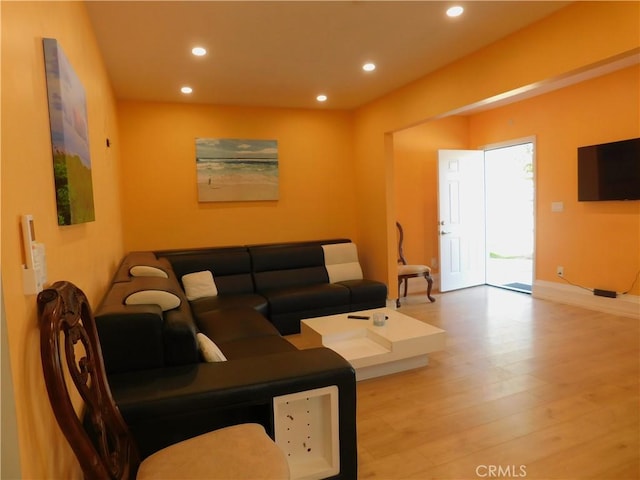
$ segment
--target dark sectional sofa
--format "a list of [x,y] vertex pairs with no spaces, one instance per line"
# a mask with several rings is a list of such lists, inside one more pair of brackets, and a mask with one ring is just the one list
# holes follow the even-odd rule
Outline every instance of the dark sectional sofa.
[[283,335],[300,332],[300,319],[386,306],[387,286],[379,282],[358,278],[343,279],[344,275],[338,277],[338,281],[330,282],[331,265],[327,266],[325,256],[326,248],[353,245],[348,239],[335,239],[322,241],[222,248],[159,251],[154,253],[157,257],[169,260],[178,279],[189,273],[205,270],[212,270],[218,290],[218,296],[192,302],[194,312],[217,310],[231,306],[251,306],[266,316]]
[[[298,350],[281,335],[299,332],[300,319],[385,306],[387,291],[385,284],[363,278],[354,245],[347,238],[323,241],[130,253],[122,261],[103,300],[95,313],[107,373],[114,398],[145,456],[165,446],[210,430],[242,422],[258,422],[274,435],[273,398],[335,385],[338,390],[340,474],[330,478],[356,479],[357,473],[355,373],[349,363],[333,351],[325,348]],[[185,275],[211,272],[216,293],[189,299],[182,280]],[[207,362],[202,360],[202,334],[214,343],[227,361]]]

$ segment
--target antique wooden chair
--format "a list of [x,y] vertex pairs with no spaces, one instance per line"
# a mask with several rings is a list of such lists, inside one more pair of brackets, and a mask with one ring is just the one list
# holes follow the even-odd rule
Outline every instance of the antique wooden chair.
[[[257,424],[241,424],[206,433],[165,448],[153,454],[140,463],[133,439],[112,397],[106,378],[100,345],[94,320],[87,298],[81,290],[69,282],[56,282],[52,287],[41,292],[37,298],[41,337],[41,356],[48,395],[57,421],[79,462],[85,478],[93,480],[112,479],[178,479],[196,478],[219,479],[289,479],[289,468],[284,454],[269,437],[262,426]],[[84,409],[85,429],[81,412]],[[88,430],[94,431],[95,435],[89,435]]]
[[403,251],[404,232],[400,223],[396,221],[396,226],[398,230],[398,297],[396,301],[396,306],[400,308],[400,294],[401,286],[404,282],[404,297],[407,297],[408,280],[411,278],[423,277],[427,282],[427,297],[431,302],[435,302],[437,300],[431,294],[433,283],[433,279],[430,274],[431,272],[431,267],[424,265],[416,265],[408,264],[404,256]]

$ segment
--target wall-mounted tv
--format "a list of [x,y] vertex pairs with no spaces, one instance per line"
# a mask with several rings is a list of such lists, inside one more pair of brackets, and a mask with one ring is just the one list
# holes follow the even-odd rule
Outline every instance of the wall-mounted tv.
[[578,149],[578,201],[640,200],[640,137],[616,142],[580,147]]

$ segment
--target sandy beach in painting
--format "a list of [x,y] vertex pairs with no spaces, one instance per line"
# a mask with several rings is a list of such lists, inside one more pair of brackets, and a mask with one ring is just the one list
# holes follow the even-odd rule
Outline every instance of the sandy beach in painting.
[[197,180],[199,201],[207,202],[216,201],[241,201],[264,200],[278,200],[278,162],[266,161],[243,161],[212,160],[197,162]]
[[[278,200],[278,187],[269,185],[259,184],[241,184],[212,187],[205,185],[198,184],[198,189],[199,201],[204,202],[229,201],[253,201],[274,200]],[[235,200],[228,200],[231,198]]]

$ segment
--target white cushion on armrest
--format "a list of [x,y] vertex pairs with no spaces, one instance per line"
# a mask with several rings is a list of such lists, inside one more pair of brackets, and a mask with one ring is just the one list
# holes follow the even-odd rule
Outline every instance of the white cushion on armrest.
[[137,265],[130,268],[129,272],[131,276],[138,277],[155,277],[168,278],[168,274],[160,268],[151,266],[143,265]]
[[180,306],[181,301],[178,296],[170,292],[162,290],[143,290],[131,294],[125,298],[125,304],[130,305],[150,304],[160,306],[163,311],[174,309]]
[[226,357],[216,344],[208,337],[202,333],[198,333],[196,335],[200,352],[203,358],[207,362],[216,362],[227,361]]

